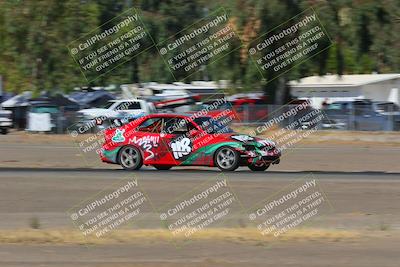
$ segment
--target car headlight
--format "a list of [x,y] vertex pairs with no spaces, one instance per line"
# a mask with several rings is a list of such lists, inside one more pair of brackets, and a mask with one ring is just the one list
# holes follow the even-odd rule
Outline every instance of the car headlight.
[[260,144],[264,147],[262,148],[266,147],[275,148],[276,146],[275,142],[271,140],[262,140],[258,142]]

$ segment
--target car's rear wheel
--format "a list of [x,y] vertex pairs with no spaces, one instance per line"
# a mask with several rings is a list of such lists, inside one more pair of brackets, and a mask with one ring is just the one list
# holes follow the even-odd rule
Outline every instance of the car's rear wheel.
[[216,151],[215,156],[215,164],[220,170],[225,171],[233,171],[239,167],[240,159],[239,153],[237,151],[230,147],[221,147]]
[[253,171],[264,171],[269,168],[270,164],[267,164],[263,162],[263,163],[256,164],[252,164],[248,165],[248,168]]
[[143,164],[143,161],[142,156],[138,148],[131,146],[123,146],[125,147],[121,148],[118,154],[118,161],[119,163],[124,169],[129,170],[135,170],[140,169]]
[[152,165],[158,170],[168,170],[172,168],[174,166],[170,165]]

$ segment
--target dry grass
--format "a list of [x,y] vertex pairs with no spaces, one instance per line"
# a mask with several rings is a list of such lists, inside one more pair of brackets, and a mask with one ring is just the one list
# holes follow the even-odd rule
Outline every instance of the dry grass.
[[271,235],[263,236],[257,229],[251,228],[244,229],[228,228],[215,228],[200,231],[194,234],[187,239],[182,236],[173,236],[170,231],[163,229],[125,230],[115,230],[99,238],[93,235],[85,236],[79,231],[66,229],[60,230],[36,230],[32,229],[8,230],[4,230],[0,231],[0,244],[45,244],[107,244],[130,243],[146,243],[174,241],[206,241],[210,240],[215,241],[226,241],[244,243],[254,243],[258,244],[266,242],[281,241],[305,241],[316,240],[335,241],[359,238],[361,234],[355,231],[332,230],[314,229],[295,229],[277,237]]

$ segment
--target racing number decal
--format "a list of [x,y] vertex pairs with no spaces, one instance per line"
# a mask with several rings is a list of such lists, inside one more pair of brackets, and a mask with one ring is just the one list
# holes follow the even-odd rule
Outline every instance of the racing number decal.
[[192,150],[191,140],[189,138],[185,137],[184,138],[175,140],[171,142],[171,148],[173,152],[173,155],[175,159],[179,159],[190,154]]

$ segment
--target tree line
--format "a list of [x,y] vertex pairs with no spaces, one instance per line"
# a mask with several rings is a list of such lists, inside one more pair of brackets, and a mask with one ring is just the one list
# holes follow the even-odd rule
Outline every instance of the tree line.
[[[231,0],[224,1],[186,0],[165,1],[149,0],[124,0],[120,1],[106,0],[4,0],[0,2],[0,74],[3,78],[4,90],[15,93],[27,90],[59,92],[67,92],[78,86],[96,86],[154,81],[170,83],[176,81],[156,49],[143,53],[89,84],[68,52],[67,45],[81,36],[99,27],[131,7],[137,8],[148,31],[156,43],[162,42],[220,7],[224,7],[229,13],[229,23],[241,38],[243,46],[237,50],[189,77],[176,77],[186,82],[193,80],[227,80],[231,81],[233,91],[245,91],[264,90],[273,102],[290,96],[287,81],[311,75],[322,75],[327,73],[348,74],[377,72],[382,73],[400,72],[400,43],[399,28],[400,6],[397,0],[383,0],[379,1],[365,0]],[[279,78],[267,83],[260,75],[255,65],[248,56],[247,45],[259,36],[310,7],[313,7],[333,42],[332,46],[303,63],[296,66]]]

